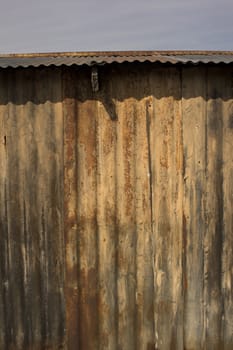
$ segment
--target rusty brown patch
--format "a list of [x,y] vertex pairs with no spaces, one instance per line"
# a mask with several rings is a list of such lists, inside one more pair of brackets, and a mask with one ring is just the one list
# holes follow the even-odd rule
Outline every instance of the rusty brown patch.
[[179,121],[177,134],[176,147],[176,170],[177,172],[182,171],[183,167],[183,152],[182,135],[182,128],[181,121]]
[[133,144],[133,135],[132,124],[131,126],[132,121],[128,120],[127,119],[123,134],[124,146],[124,180],[125,178],[124,190],[126,197],[125,201],[126,215],[129,216],[132,214],[133,189],[133,185],[132,182],[133,180],[131,174],[131,168],[133,164],[133,158],[132,160],[133,154],[132,148]]
[[104,123],[106,123],[106,125],[103,137],[104,142],[103,147],[103,151],[104,155],[107,155],[111,153],[112,151],[115,139],[114,126],[116,126],[112,123],[111,119]]
[[187,222],[185,214],[183,212],[183,222],[182,226],[183,234],[182,240],[183,248],[183,289],[187,291],[188,285],[186,270],[186,260],[187,242]]
[[148,343],[147,346],[146,350],[157,350],[155,346],[155,343]]
[[149,309],[148,307],[147,316],[148,321],[153,322],[154,318],[154,304],[152,301],[151,306]]
[[97,272],[96,268],[91,268],[87,270],[83,269],[80,272],[80,284],[81,288],[80,293],[80,313],[79,317],[80,321],[80,343],[81,349],[87,349],[94,350],[98,348],[98,311],[97,276]]
[[83,114],[79,116],[78,131],[78,140],[77,140],[79,147],[79,152],[83,153],[85,160],[85,165],[87,169],[89,176],[96,167],[97,163],[96,144],[96,116],[97,110],[96,103],[93,103],[93,101],[87,101],[82,108],[85,108],[85,115]]
[[104,332],[102,332],[101,335],[101,342],[102,346],[106,347],[106,349],[109,345],[109,337],[108,333]]
[[163,140],[163,145],[162,154],[160,158],[160,163],[161,167],[163,167],[167,169],[168,169],[169,165],[168,164],[168,142],[167,140]]
[[[78,273],[78,269],[76,259],[74,261],[72,256],[76,239],[76,233],[74,229],[77,221],[75,211],[76,203],[74,199],[76,195],[76,126],[76,122],[75,99],[67,98],[64,102],[64,171],[64,227],[65,241],[66,263],[65,285],[66,317],[66,338],[67,348],[72,349],[78,349],[79,326],[78,321],[78,287],[77,283]],[[65,87],[73,88],[71,83],[66,82]]]
[[156,313],[160,314],[161,312],[161,314],[168,313],[166,314],[171,314],[173,306],[172,303],[172,301],[168,300],[162,300],[156,303],[155,304],[155,309]]

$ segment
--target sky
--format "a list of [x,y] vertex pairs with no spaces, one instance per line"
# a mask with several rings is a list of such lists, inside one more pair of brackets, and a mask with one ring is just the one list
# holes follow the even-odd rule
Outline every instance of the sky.
[[88,51],[139,50],[233,50],[233,0],[160,0],[38,0],[1,0],[0,21],[0,53]]

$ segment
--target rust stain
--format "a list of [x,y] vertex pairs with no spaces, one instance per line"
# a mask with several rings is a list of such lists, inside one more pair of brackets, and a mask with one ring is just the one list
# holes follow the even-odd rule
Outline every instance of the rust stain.
[[98,298],[99,312],[104,315],[105,314],[107,314],[110,310],[110,305],[106,304],[103,300],[103,296],[102,294],[98,296]]
[[160,163],[161,167],[163,167],[167,169],[168,169],[169,166],[168,161],[168,142],[167,140],[163,140],[163,153],[160,158]]
[[173,308],[173,304],[172,301],[168,300],[161,300],[157,303],[155,303],[155,309],[156,313],[161,314],[159,313],[163,314],[166,313],[171,314]]
[[147,312],[146,316],[148,320],[148,321],[153,322],[154,322],[154,303],[151,303],[151,305]]
[[103,145],[103,151],[104,155],[109,155],[112,150],[113,145],[115,138],[114,131],[112,126],[112,122],[110,121],[108,121],[108,126],[109,130],[105,129],[105,133],[103,137],[105,141]]
[[101,337],[101,342],[102,346],[106,347],[107,349],[109,346],[109,334],[106,332],[102,332]]
[[98,299],[97,279],[98,273],[96,268],[91,268],[86,270],[81,268],[80,275],[80,283],[81,287],[80,294],[80,341],[81,349],[87,349],[94,350],[97,348],[98,340]]
[[181,115],[177,116],[178,121],[177,122],[177,132],[176,149],[176,171],[178,172],[182,171],[183,167],[183,152],[182,133],[182,122]]
[[155,343],[148,343],[147,346],[146,350],[157,350],[155,346]]
[[132,151],[133,141],[133,136],[132,123],[133,123],[131,119],[133,117],[130,117],[126,122],[126,123],[123,134],[124,148],[124,181],[125,179],[124,189],[126,196],[126,201],[125,205],[126,211],[126,215],[129,216],[132,214],[133,189],[133,183],[132,185],[133,180],[131,176],[131,171],[133,164],[133,155]]
[[[73,255],[75,251],[76,239],[76,233],[75,226],[77,222],[76,213],[75,214],[76,206],[76,138],[75,103],[73,99],[68,98],[63,101],[64,117],[64,219],[66,266],[65,280],[66,318],[66,339],[68,349],[79,349],[78,341],[78,332],[79,328],[78,317],[78,286],[77,282],[78,278],[78,268],[76,259]],[[65,81],[65,87],[72,91],[72,81],[70,76],[68,74]],[[64,94],[68,93],[65,89]]]
[[188,287],[188,284],[186,270],[186,263],[187,245],[187,222],[185,214],[183,212],[183,221],[182,225],[183,229],[182,246],[183,244],[183,287],[184,291],[186,291]]
[[78,142],[80,149],[84,154],[85,159],[85,163],[88,171],[88,175],[90,175],[92,171],[96,169],[97,160],[96,147],[95,148],[96,142],[96,118],[97,110],[96,103],[95,103],[91,101],[87,101],[85,104],[85,115],[86,121],[79,120],[80,127],[79,128],[78,138]]
[[[67,161],[72,161],[74,152],[74,144],[72,141],[76,140],[75,139],[76,132],[74,122],[74,103],[69,103],[69,101],[66,105],[66,120],[64,133],[65,137],[66,147],[66,153]],[[69,164],[68,162],[67,167]]]

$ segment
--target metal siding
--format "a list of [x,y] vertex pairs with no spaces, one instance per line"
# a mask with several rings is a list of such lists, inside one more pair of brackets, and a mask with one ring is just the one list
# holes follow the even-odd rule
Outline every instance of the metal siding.
[[63,66],[61,65],[69,66],[74,65],[79,66],[86,65],[90,66],[97,65],[102,65],[114,63],[137,62],[163,63],[172,64],[222,64],[220,63],[228,64],[233,63],[233,51],[225,52],[217,51],[213,52],[203,51],[204,52],[186,51],[138,51],[130,52],[98,52],[70,53],[24,54],[0,55],[0,67],[3,68],[11,67],[13,68],[34,66],[32,67],[47,66]]
[[183,177],[182,179],[183,165],[182,122],[181,103],[181,88],[182,88],[179,69],[173,67],[169,69],[163,68],[152,71],[150,79],[150,91],[152,92],[150,137],[151,143],[151,180],[152,202],[153,239],[154,257],[154,311],[156,339],[155,348],[162,349],[183,349],[183,307],[182,266],[183,262],[182,245],[183,240],[182,233],[183,228],[182,213]]
[[[233,343],[230,331],[232,316],[228,310],[232,308],[231,274],[228,266],[232,258],[231,248],[227,248],[225,241],[230,239],[231,231],[222,228],[231,225],[228,215],[229,209],[224,210],[226,221],[223,225],[223,206],[228,197],[223,190],[223,183],[231,189],[230,178],[223,179],[222,168],[223,149],[230,147],[222,135],[224,122],[224,133],[229,136],[231,125],[231,106],[233,99],[230,89],[232,68],[207,68],[202,67],[192,68],[156,68],[144,66],[140,72],[135,66],[126,66],[100,69],[101,92],[94,94],[91,90],[89,69],[85,69],[80,73],[73,74],[73,81],[79,81],[72,94],[76,96],[74,126],[78,130],[77,139],[77,168],[77,212],[82,214],[82,222],[77,221],[77,232],[80,248],[77,254],[78,266],[83,266],[79,281],[77,303],[81,303],[79,310],[79,334],[80,348],[95,348],[97,342],[100,349],[182,349],[186,348],[199,349],[210,347],[214,349],[230,349]],[[89,210],[96,225],[96,230],[88,230]],[[228,164],[223,173],[230,173],[232,157],[229,152],[226,156]],[[95,340],[85,336],[93,333],[97,335]],[[93,291],[94,285],[98,286],[97,296]],[[117,121],[111,121],[113,114],[117,117]],[[96,278],[89,273],[94,269]],[[92,199],[89,205],[86,196]],[[96,213],[92,203],[96,202]]]
[[1,320],[1,349],[58,349],[62,346],[64,338],[63,255],[63,224],[62,159],[63,155],[62,146],[62,121],[61,86],[60,72],[47,71],[41,70],[36,72],[17,70],[11,71],[1,71],[1,140],[0,144],[1,160],[1,195]]
[[[204,292],[204,283],[205,278],[203,240],[206,227],[205,193],[206,185],[206,102],[207,74],[206,67],[199,68],[195,67],[191,69],[183,70],[182,89],[183,136],[184,150],[184,188],[183,211],[183,231],[184,237],[183,241],[184,257],[183,277],[184,283],[184,348],[203,349],[205,339],[206,323],[203,310]],[[203,301],[197,304],[197,300]]]
[[157,67],[142,65],[140,71],[136,64],[99,67],[100,90],[94,93],[91,88],[90,69],[57,68],[0,70],[0,114],[1,118],[0,141],[0,233],[0,349],[10,349],[149,350],[204,349],[229,350],[233,348],[232,329],[233,322],[232,269],[232,215],[231,211],[232,183],[232,157],[231,146],[233,97],[232,92],[232,67]]

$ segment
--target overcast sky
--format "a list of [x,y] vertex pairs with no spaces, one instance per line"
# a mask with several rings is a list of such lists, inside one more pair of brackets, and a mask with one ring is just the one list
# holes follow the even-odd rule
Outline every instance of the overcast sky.
[[31,0],[1,0],[0,23],[0,53],[27,52],[80,51],[119,50],[172,50],[177,49],[210,50],[233,50],[233,0],[145,0]]

